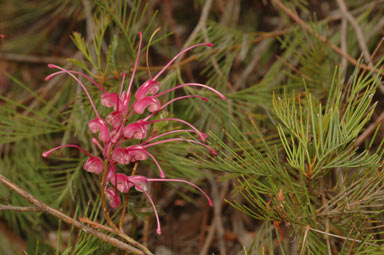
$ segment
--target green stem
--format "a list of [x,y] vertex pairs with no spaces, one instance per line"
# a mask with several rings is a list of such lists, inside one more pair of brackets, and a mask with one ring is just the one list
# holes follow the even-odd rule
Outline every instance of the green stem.
[[[120,218],[119,227],[120,231],[123,232],[123,227],[125,215],[128,202],[129,196],[129,189],[124,198],[124,202],[122,210],[122,213]],[[138,166],[138,162],[135,162],[135,164],[131,174],[131,176],[135,175]]]
[[106,177],[108,170],[109,163],[109,159],[111,152],[111,150],[110,150],[107,158],[104,162],[104,163],[101,187],[101,197],[102,205],[106,221],[115,232],[118,233],[120,232],[116,225],[115,225],[111,219],[108,211],[106,206],[105,195]]
[[105,198],[105,194],[104,192],[106,184],[106,176],[108,171],[109,161],[110,155],[111,157],[112,148],[111,148],[104,162],[102,179],[101,184],[101,198],[103,210],[105,217],[106,221],[116,234],[125,240],[130,244],[136,248],[137,248],[143,251],[145,255],[150,255],[152,254],[147,247],[144,246],[139,243],[132,238],[128,236],[122,231],[119,230],[110,217],[109,213],[107,209]]

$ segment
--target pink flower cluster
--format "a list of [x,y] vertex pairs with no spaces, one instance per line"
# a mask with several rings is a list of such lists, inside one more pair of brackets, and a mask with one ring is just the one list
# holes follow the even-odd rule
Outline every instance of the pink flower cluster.
[[[139,33],[140,41],[131,79],[125,91],[124,87],[126,75],[123,74],[119,93],[106,91],[102,86],[83,73],[70,70],[51,64],[48,66],[59,70],[46,77],[46,80],[63,73],[67,74],[77,81],[86,94],[96,115],[88,124],[91,133],[98,134],[98,138],[92,138],[92,142],[102,151],[102,158],[92,155],[79,146],[72,144],[59,146],[43,153],[43,157],[48,157],[53,151],[65,147],[74,147],[85,153],[88,157],[82,168],[98,175],[104,173],[106,182],[104,191],[111,207],[116,208],[121,205],[120,193],[127,193],[132,186],[138,191],[143,192],[149,200],[154,210],[157,222],[157,233],[161,234],[161,229],[158,215],[155,205],[148,192],[148,186],[150,182],[162,181],[187,183],[200,191],[207,199],[212,207],[212,202],[206,193],[193,183],[178,179],[165,179],[165,175],[154,155],[149,152],[150,147],[161,144],[171,142],[185,141],[206,147],[211,153],[216,154],[214,150],[204,143],[208,136],[186,121],[176,118],[152,119],[156,114],[170,104],[178,100],[195,97],[207,101],[204,97],[197,95],[188,95],[177,97],[165,103],[161,104],[161,96],[180,88],[188,86],[202,87],[208,89],[225,99],[224,95],[212,88],[203,84],[195,83],[188,83],[179,85],[160,93],[160,84],[157,80],[160,76],[179,56],[192,49],[201,46],[212,46],[212,43],[203,43],[192,46],[181,51],[154,77],[143,83],[136,91],[133,100],[131,90],[140,54],[143,34]],[[123,173],[116,173],[116,164],[126,165],[131,163],[148,159],[154,160],[161,178],[149,178],[139,175],[128,176]],[[105,118],[101,117],[86,87],[77,76],[81,76],[100,89],[101,93],[101,105],[113,109]],[[158,135],[149,135],[152,124],[164,121],[174,121],[182,123],[189,128],[169,131]],[[191,139],[177,138],[161,139],[171,134],[186,132],[196,134],[200,141]],[[129,119],[136,114],[145,116],[130,124]],[[140,140],[137,144],[127,146],[126,141]]]

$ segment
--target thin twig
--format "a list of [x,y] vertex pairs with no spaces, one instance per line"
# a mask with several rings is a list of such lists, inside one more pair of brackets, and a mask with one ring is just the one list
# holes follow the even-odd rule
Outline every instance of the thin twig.
[[[224,237],[224,229],[222,219],[222,209],[221,211],[222,205],[222,201],[219,191],[219,186],[215,179],[211,178],[208,179],[211,185],[212,189],[212,195],[214,207],[213,206],[214,212],[214,219],[216,222],[217,235],[219,246],[220,254],[222,255],[226,255],[226,249]],[[225,181],[228,182],[228,180]]]
[[251,61],[244,70],[239,77],[233,87],[233,88],[236,92],[237,90],[246,88],[246,82],[249,76],[253,73],[255,68],[263,55],[263,53],[270,44],[272,39],[268,39],[263,41],[256,47],[253,50],[251,58],[252,59]]
[[348,9],[344,1],[345,0],[336,0],[337,3],[342,13],[352,26],[354,28],[358,43],[363,54],[364,58],[366,62],[370,68],[373,68],[373,63],[369,52],[366,43],[363,33],[360,27],[355,18],[351,14],[348,10]]
[[114,233],[113,229],[112,228],[99,223],[95,222],[91,220],[87,217],[81,218],[83,217],[79,217],[79,221],[86,224],[90,224],[93,228],[100,229],[113,233]]
[[[198,33],[205,24],[208,18],[208,15],[210,11],[212,4],[213,1],[211,0],[206,0],[206,1],[203,7],[199,20],[197,24],[185,43],[184,43],[183,47],[189,46],[191,43],[195,38]],[[182,59],[183,58],[179,58],[175,61],[174,65],[177,69],[178,68],[181,66],[180,63]],[[194,57],[196,56],[191,56]]]
[[210,209],[208,207],[204,207],[204,209],[202,212],[202,218],[200,226],[199,240],[198,251],[201,251],[202,247],[203,247],[205,238],[206,238],[207,230],[208,230],[207,228],[209,212]]
[[308,233],[310,229],[310,227],[311,226],[307,225],[305,231],[303,239],[302,246],[300,253],[300,255],[303,255],[305,250],[305,244],[307,239]]
[[309,81],[314,81],[314,79],[313,79],[309,76],[303,73],[293,65],[298,63],[293,63],[293,64],[288,62],[283,58],[277,55],[275,55],[275,57],[290,69],[294,72],[298,74],[302,77]]
[[24,207],[8,205],[4,205],[0,204],[0,211],[15,211],[22,212],[35,211],[39,211],[39,208],[35,207]]
[[209,248],[211,244],[212,243],[216,228],[216,221],[212,221],[212,225],[209,228],[209,230],[203,246],[199,253],[199,255],[207,255],[209,250]]
[[213,178],[208,178],[212,188],[212,195],[214,206],[214,216],[210,227],[204,243],[198,255],[204,255],[208,254],[209,247],[210,247],[214,237],[215,232],[217,232],[219,243],[220,254],[226,254],[226,251],[224,237],[224,229],[221,218],[221,212],[223,203],[222,202],[228,191],[230,182],[227,180],[223,183],[222,188],[220,194],[219,191],[218,186],[216,182]]
[[[342,19],[341,26],[341,50],[347,53],[347,19],[343,17]],[[343,80],[345,80],[347,68],[348,61],[347,60],[345,57],[342,57],[341,62],[341,76]]]
[[[205,4],[204,5],[198,22],[194,29],[185,43],[184,42],[184,47],[189,45],[195,38],[195,37],[201,29],[206,23],[208,18],[208,15],[210,11],[213,1],[211,0],[206,0]],[[178,61],[174,62],[176,63],[180,62]]]
[[375,69],[364,64],[360,63],[355,59],[343,51],[338,47],[330,42],[324,37],[315,31],[307,24],[293,12],[279,0],[270,0],[273,2],[278,5],[281,9],[297,23],[310,33],[316,37],[321,41],[326,44],[333,50],[338,54],[347,59],[353,65],[366,70],[375,72],[376,73],[380,73],[380,75],[384,75],[383,74],[379,69]]
[[[176,22],[175,22],[171,8],[171,1],[169,0],[165,0],[164,9],[165,7],[168,16],[168,20],[172,29],[176,44],[178,50],[180,50],[182,49],[182,45],[179,34],[177,31],[177,29]],[[186,68],[186,73],[189,80],[194,80],[194,78],[191,70],[188,65]]]
[[380,41],[376,46],[375,50],[373,52],[371,57],[373,58],[371,59],[374,59],[378,51],[381,47],[384,41],[384,37],[382,37]]
[[[210,56],[210,60],[216,72],[219,76],[222,81],[226,81],[228,84],[228,86],[232,88],[232,86],[226,78],[225,80],[225,77],[215,57],[214,56]],[[203,27],[202,25],[202,30],[204,37],[205,41],[208,42],[210,41],[207,30],[205,23]]]
[[382,31],[384,27],[384,17],[382,17],[372,28],[369,32],[367,36],[367,41],[369,42],[370,39]]
[[145,218],[144,223],[143,234],[144,232],[143,237],[143,244],[146,245],[148,244],[149,236],[150,220],[150,215],[146,215]]
[[0,54],[0,59],[15,62],[19,62],[35,64],[47,64],[52,63],[63,64],[67,63],[66,59],[64,58],[57,57],[41,56],[28,55],[12,53],[2,52]]
[[57,210],[57,209],[51,207],[40,201],[33,196],[29,193],[25,191],[2,175],[0,173],[0,182],[26,199],[37,207],[40,211],[48,213],[77,228],[82,230],[84,232],[92,235],[96,237],[105,242],[107,242],[116,247],[120,249],[128,252],[132,252],[134,254],[138,254],[142,255],[146,253],[113,237],[109,236],[83,224],[80,222]]
[[[325,235],[326,243],[327,247],[328,255],[332,255],[332,253],[331,248],[329,235]],[[325,232],[329,232],[329,218],[327,215],[325,218]],[[326,206],[327,206],[327,203],[328,205],[324,192],[322,195],[322,204]]]
[[367,137],[373,133],[377,127],[384,119],[384,112],[382,113],[381,113],[374,123],[370,124],[370,125],[357,139],[354,145],[354,148],[358,147],[365,141]]
[[338,238],[343,240],[356,242],[359,243],[363,243],[377,247],[379,247],[379,245],[373,243],[367,242],[360,240],[346,237],[334,234],[331,234],[331,233],[319,230],[309,227],[309,229],[315,232],[317,232],[323,234],[328,235],[332,237]]

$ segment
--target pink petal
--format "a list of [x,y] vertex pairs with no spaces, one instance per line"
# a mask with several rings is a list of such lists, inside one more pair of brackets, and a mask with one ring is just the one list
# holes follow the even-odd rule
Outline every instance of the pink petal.
[[140,148],[142,149],[130,149],[129,155],[130,153],[131,157],[131,162],[141,161],[142,160],[146,160],[148,158],[148,154],[145,148]]
[[129,177],[122,173],[118,173],[117,175],[116,173],[116,187],[119,191],[123,193],[127,193],[129,189],[134,185],[130,182]]
[[122,103],[117,93],[112,92],[108,92],[101,95],[101,104],[105,106],[106,107],[113,107],[115,111],[120,103],[120,106]]
[[114,145],[115,144],[123,137],[123,129],[124,128],[120,127],[119,128],[112,130],[111,135],[112,138],[111,141]]
[[139,192],[148,191],[148,181],[146,177],[137,175],[133,175],[128,177],[129,181],[130,182],[134,185],[135,185],[136,190],[141,191]]
[[129,164],[131,161],[132,156],[130,152],[129,148],[119,147],[121,148],[116,148],[112,153],[112,160],[120,164]]
[[142,139],[146,138],[147,134],[148,129],[149,131],[150,125],[146,122],[142,120],[138,120],[137,122],[127,125],[124,129],[124,136],[129,139],[133,138],[138,139]]
[[136,100],[140,100],[149,95],[153,96],[154,95],[158,92],[160,88],[160,84],[155,80],[148,80],[142,84],[138,89],[135,94],[135,96]]
[[110,140],[109,129],[107,125],[103,119],[99,118],[96,118],[92,120],[88,123],[89,128],[92,133],[98,133],[99,131],[99,139],[105,143],[109,142]]
[[152,96],[147,96],[143,98],[137,101],[136,100],[133,106],[134,106],[134,110],[135,112],[140,114],[144,113],[145,110],[148,106],[149,108],[147,109],[151,112],[155,112],[159,110],[161,106],[161,105],[158,99]]
[[105,193],[107,200],[109,200],[109,204],[112,208],[116,208],[120,206],[121,204],[121,199],[119,195],[116,190],[112,187],[111,187],[107,189],[106,188]]
[[91,157],[84,163],[83,167],[86,171],[98,174],[102,173],[103,169],[103,161],[98,157]]
[[121,125],[122,119],[122,113],[119,111],[115,111],[110,113],[105,118],[107,123],[111,125],[113,128],[117,128]]
[[116,185],[116,169],[114,164],[110,164],[108,168],[108,171],[106,176],[106,180],[110,182],[114,185]]

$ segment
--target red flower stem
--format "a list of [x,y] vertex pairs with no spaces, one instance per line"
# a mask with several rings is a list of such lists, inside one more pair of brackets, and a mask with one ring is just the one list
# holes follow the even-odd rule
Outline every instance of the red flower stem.
[[211,87],[204,84],[196,83],[187,83],[179,85],[167,90],[160,93],[155,96],[158,97],[163,95],[180,88],[188,86],[193,86],[202,87],[207,89],[210,90],[218,95],[224,100],[227,98],[223,95],[223,94],[216,90]]
[[121,98],[124,85],[126,76],[126,73],[123,73],[122,76],[123,77],[122,80],[121,86],[119,94],[119,100],[117,102],[117,111],[119,111],[120,103]]
[[163,178],[167,177],[165,175],[165,174],[162,169],[160,165],[156,159],[152,154],[147,151],[146,150],[146,154],[151,157],[151,158],[154,162],[158,168],[160,177]]
[[60,70],[69,75],[75,80],[77,81],[77,82],[82,88],[86,94],[96,115],[98,119],[100,116],[88,91],[83,83],[74,75],[69,71],[63,68],[56,65],[50,64],[49,63],[48,67],[53,68],[59,69]]
[[153,80],[157,80],[162,73],[180,56],[190,50],[197,47],[202,46],[206,46],[211,47],[214,45],[211,43],[201,43],[189,47],[181,51],[174,57],[165,65],[153,79]]
[[149,137],[148,140],[147,140],[141,144],[145,144],[152,141],[165,136],[171,134],[184,132],[191,133],[196,131],[192,130],[186,130],[180,129],[182,130],[174,130],[163,133],[153,137]]
[[130,81],[127,91],[126,96],[128,97],[130,93],[131,88],[133,83],[133,81],[138,64],[141,48],[142,42],[142,34],[141,32],[137,33],[139,34],[139,44],[136,58],[133,70]]
[[204,97],[197,95],[187,95],[185,96],[181,96],[173,99],[169,101],[163,105],[162,105],[158,111],[154,112],[153,112],[145,118],[142,120],[146,121],[156,114],[160,111],[167,107],[170,104],[174,102],[182,99],[191,98],[199,98],[203,100],[204,101],[208,101],[208,99]]
[[145,148],[150,147],[155,145],[169,142],[178,141],[186,141],[200,145],[208,149],[212,154],[216,155],[218,153],[209,146],[205,144],[201,143],[200,142],[189,139],[177,138],[172,138],[170,139],[164,140],[156,142],[150,144],[146,144],[142,146]]
[[83,76],[85,78],[97,87],[104,93],[107,93],[107,91],[99,84],[87,75],[81,72],[70,70],[66,70],[68,71],[58,71],[49,75],[44,79],[48,80],[52,78],[52,77],[58,75],[58,74],[67,73],[74,73]]
[[79,149],[81,151],[91,158],[93,157],[93,156],[82,148],[76,145],[70,144],[66,144],[68,145],[64,145],[58,146],[47,151],[42,154],[43,157],[48,157],[53,151],[66,147],[71,147]]
[[161,119],[150,121],[149,120],[147,124],[153,124],[158,122],[167,121],[173,121],[171,120],[176,121],[182,123],[188,126],[193,129],[195,133],[199,134],[203,133],[199,131],[196,127],[189,123],[181,119],[177,118],[164,118],[162,119]]
[[209,196],[199,187],[193,183],[185,180],[179,179],[163,179],[151,178],[147,178],[148,182],[182,182],[194,187],[195,188],[201,192],[206,198],[207,199],[210,206],[212,207],[213,205],[213,203]]

